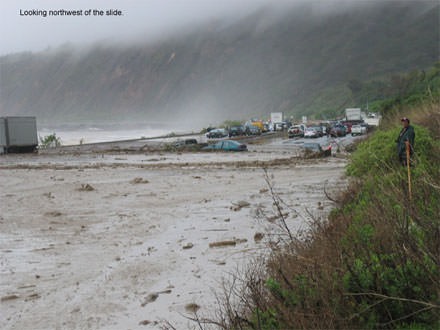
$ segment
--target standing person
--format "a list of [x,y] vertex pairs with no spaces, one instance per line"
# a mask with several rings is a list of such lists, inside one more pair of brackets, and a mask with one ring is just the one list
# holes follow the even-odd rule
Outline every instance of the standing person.
[[397,145],[397,150],[399,158],[399,162],[404,166],[408,165],[407,164],[406,141],[408,141],[410,146],[410,157],[412,158],[414,147],[415,136],[414,127],[410,125],[410,120],[405,117],[401,119],[401,123],[403,127],[396,141]]

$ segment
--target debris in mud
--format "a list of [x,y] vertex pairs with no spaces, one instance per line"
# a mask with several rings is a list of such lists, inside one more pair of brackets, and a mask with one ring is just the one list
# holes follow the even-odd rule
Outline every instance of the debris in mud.
[[185,305],[185,309],[187,312],[196,313],[200,308],[200,306],[198,304],[194,303],[188,303],[190,304]]
[[224,218],[224,222],[230,222],[230,218],[226,218],[225,220]]
[[139,324],[140,325],[147,325],[151,323],[149,320],[142,320],[144,321],[140,321]]
[[[165,289],[167,290],[160,291],[159,294],[171,294],[172,290],[170,289]],[[173,286],[170,287],[175,288]]]
[[259,193],[262,194],[268,192],[268,189],[264,188],[262,189],[260,189]]
[[276,215],[274,216],[268,217],[267,220],[272,223],[276,221],[276,220],[280,217]]
[[41,297],[38,293],[34,293],[25,298],[25,302],[26,301],[33,299],[37,299]]
[[[281,215],[276,215],[269,217],[267,217],[267,221],[271,222],[272,223],[279,219],[279,218],[284,217],[282,218],[287,218],[289,215],[289,213],[285,213]],[[295,215],[294,217],[296,217]]]
[[186,244],[184,247],[183,245],[183,249],[191,249],[194,245],[191,243]]
[[199,176],[193,176],[194,179],[201,179],[201,177]]
[[28,285],[26,285],[18,287],[17,289],[26,289],[36,287],[36,285],[32,284]]
[[89,184],[81,184],[81,187],[76,190],[81,191],[94,191],[95,189],[94,187]]
[[48,198],[51,199],[56,198],[51,194],[53,193],[49,192],[47,193],[43,193],[43,197],[44,196]]
[[3,302],[11,300],[18,299],[19,297],[20,296],[14,294],[12,295],[5,296],[0,299],[1,302]]
[[158,292],[151,293],[145,298],[143,304],[142,302],[141,307],[143,307],[149,303],[156,301],[160,294],[171,294],[172,290],[171,289],[168,289]]
[[235,242],[238,244],[245,243],[249,240],[245,239],[241,239],[237,238],[236,240],[235,238]]
[[157,293],[152,293],[150,294],[146,297],[144,301],[141,305],[141,307],[143,307],[149,303],[156,301],[159,296],[159,294]]
[[238,243],[235,240],[233,241],[225,241],[213,242],[209,244],[210,249],[211,248],[220,247],[230,246],[234,246]]
[[50,211],[45,213],[44,212],[44,216],[57,217],[62,215],[62,213],[58,211]]
[[233,205],[230,209],[234,211],[238,211],[245,207],[249,207],[250,205],[250,203],[246,201],[240,201],[236,203],[233,203]]
[[146,184],[150,182],[146,179],[144,179],[140,177],[137,177],[130,181],[131,184]]
[[254,237],[254,241],[257,243],[261,241],[263,238],[264,237],[264,233],[258,232],[256,233],[255,233]]

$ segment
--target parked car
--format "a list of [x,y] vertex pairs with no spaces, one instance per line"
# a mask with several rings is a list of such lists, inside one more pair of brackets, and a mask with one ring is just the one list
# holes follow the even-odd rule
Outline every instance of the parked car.
[[283,123],[283,128],[287,130],[289,128],[292,126],[292,122],[289,120],[285,120]]
[[319,132],[316,127],[308,127],[304,133],[304,138],[315,138],[319,137]]
[[230,140],[223,140],[225,141],[220,141],[216,143],[202,148],[204,150],[216,150],[235,151],[246,151],[248,150],[246,145],[236,141]]
[[264,133],[270,131],[270,127],[269,124],[265,123],[263,125],[263,131],[262,132]]
[[321,145],[318,143],[304,143],[301,147],[302,150],[306,152],[318,153],[319,156],[326,157],[331,156],[331,149],[332,149],[331,145],[327,148],[326,149],[322,149]]
[[273,130],[276,131],[282,131],[284,128],[284,123],[282,122],[278,122],[280,123],[274,123],[273,126]]
[[228,132],[224,129],[214,129],[205,134],[207,138],[222,138],[227,136],[228,134]]
[[321,136],[325,135],[324,130],[322,126],[314,126],[316,127],[312,127],[317,131],[318,135],[318,137],[323,137]]
[[345,126],[341,125],[336,125],[331,128],[330,133],[331,136],[334,137],[346,136],[347,132]]
[[300,137],[304,137],[304,132],[300,125],[294,125],[296,126],[291,126],[288,131],[288,136],[289,138]]
[[344,122],[344,126],[346,127],[346,132],[347,134],[351,133],[351,129],[353,124],[352,122],[346,122],[348,121]]
[[367,128],[365,126],[359,125],[354,125],[353,127],[352,125],[351,134],[353,136],[358,135],[362,135],[367,133]]
[[175,142],[174,142],[173,146],[176,147],[181,147],[189,145],[197,145],[198,143],[196,139],[186,139],[184,140],[179,140]]
[[252,125],[248,125],[250,126],[246,126],[245,133],[246,131],[246,135],[260,135],[262,134],[260,128],[256,126]]
[[245,128],[244,130],[243,126],[231,126],[230,128],[229,126],[228,133],[229,137],[237,136],[241,136],[245,135]]

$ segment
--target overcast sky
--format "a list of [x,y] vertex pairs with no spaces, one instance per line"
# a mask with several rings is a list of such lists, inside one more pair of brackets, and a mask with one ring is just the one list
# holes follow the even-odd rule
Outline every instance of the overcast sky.
[[[15,0],[0,0],[0,54],[29,50],[39,50],[69,42],[81,44],[103,39],[121,40],[130,37],[141,35],[147,38],[151,38],[190,23],[204,21],[215,18],[230,17],[236,17],[254,11],[261,5],[274,2],[281,3],[296,2],[294,0],[173,0]],[[69,17],[20,16],[20,10],[58,10],[61,9],[76,9],[84,11],[88,9],[120,9],[125,16],[119,17],[99,17],[95,16]]]
[[[117,42],[142,36],[143,39],[151,40],[193,23],[197,23],[218,18],[235,19],[252,12],[264,5],[270,4],[281,11],[287,6],[300,2],[308,2],[312,0],[0,0],[0,55],[27,50],[36,51],[58,46],[63,43],[84,44],[105,39]],[[123,12],[123,17],[94,16],[64,17],[21,16],[19,11],[40,10],[60,10],[60,9],[85,11],[89,9],[117,9]],[[316,12],[337,11],[347,7],[362,4],[370,4],[375,1],[382,0],[313,0]],[[390,1],[403,2],[409,0],[386,0]]]

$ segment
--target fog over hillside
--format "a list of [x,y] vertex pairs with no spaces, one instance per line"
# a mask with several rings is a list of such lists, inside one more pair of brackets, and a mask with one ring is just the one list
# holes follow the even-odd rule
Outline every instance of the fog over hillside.
[[117,34],[112,38],[103,34],[101,41],[84,38],[84,44],[70,37],[63,45],[36,51],[6,54],[0,57],[0,114],[5,115],[35,115],[44,120],[58,121],[69,120],[156,120],[206,123],[217,120],[258,116],[274,111],[284,111],[295,116],[314,112],[313,99],[320,93],[336,88],[339,93],[347,93],[344,87],[349,79],[367,80],[381,78],[395,73],[427,68],[439,59],[439,4],[434,1],[408,1],[364,2],[360,5],[354,5],[353,1],[300,2],[284,7],[277,3],[275,7],[262,0],[257,7],[242,7],[235,16],[225,9],[222,15],[206,15],[198,21],[189,16],[171,28],[163,28],[161,35],[146,31],[127,37]]

